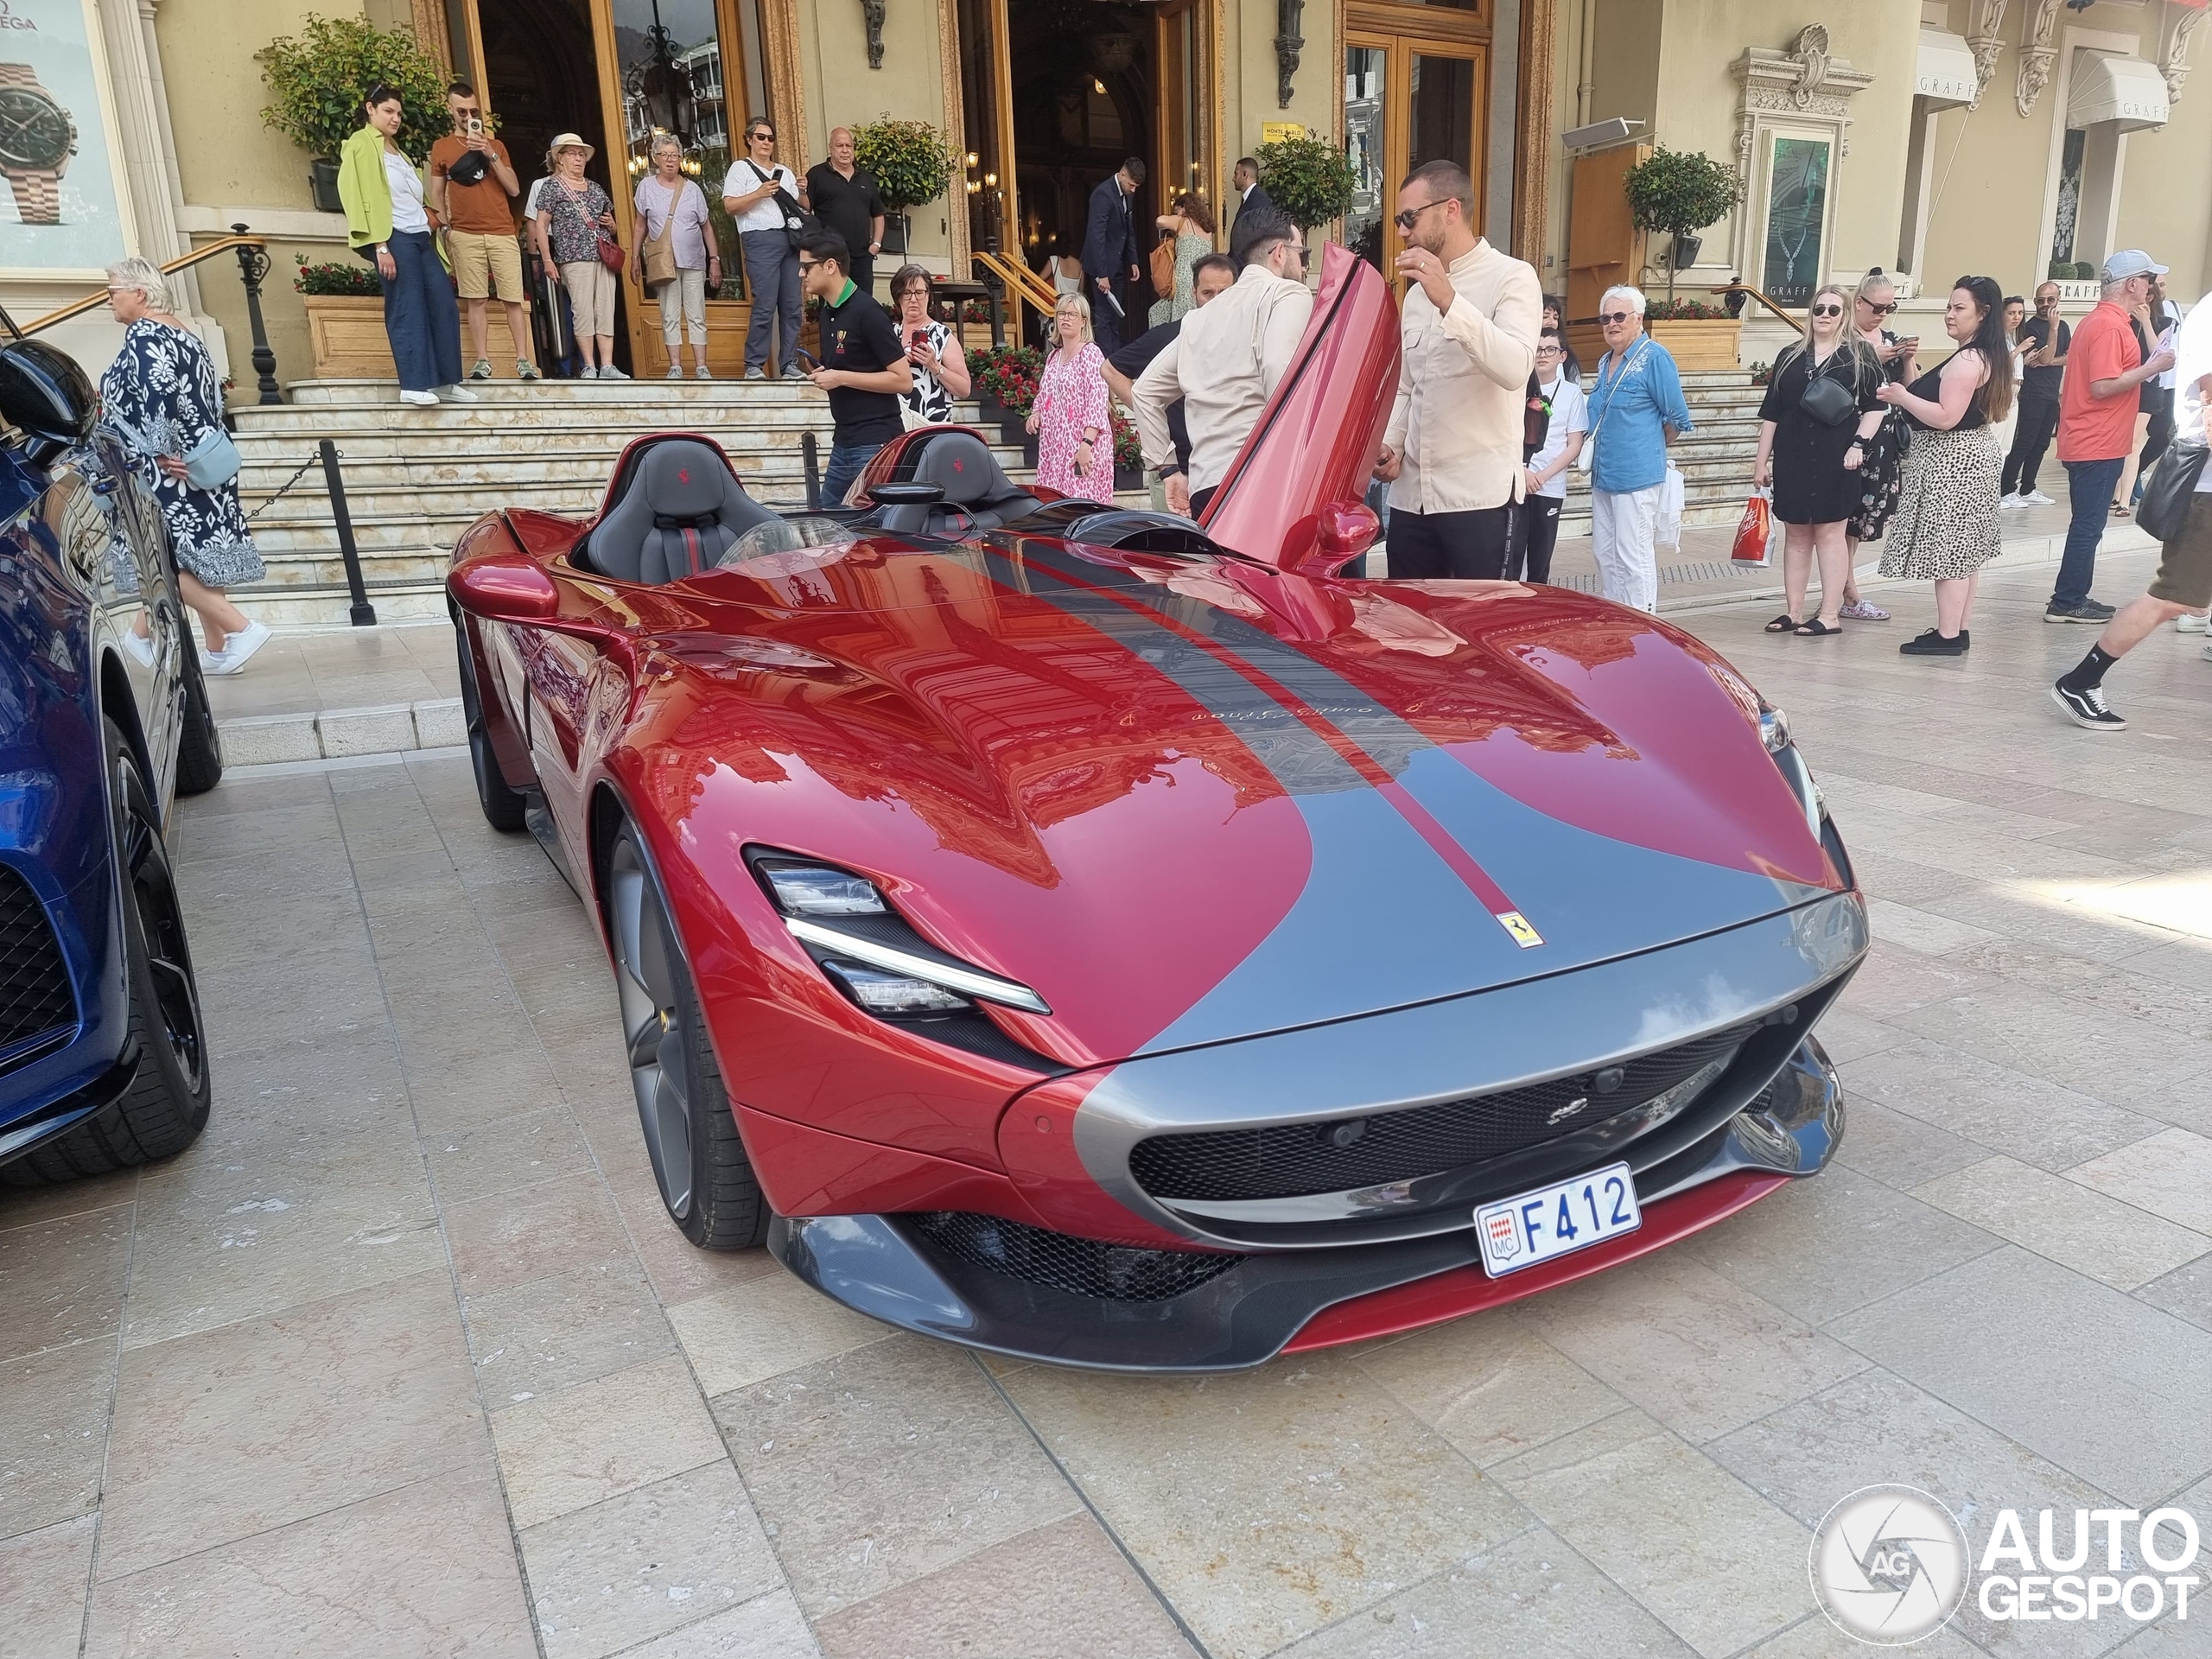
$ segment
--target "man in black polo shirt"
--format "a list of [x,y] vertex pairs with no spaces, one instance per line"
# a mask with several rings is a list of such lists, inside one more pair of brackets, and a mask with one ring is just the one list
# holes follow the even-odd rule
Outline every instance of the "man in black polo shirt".
[[808,170],[806,182],[810,205],[823,227],[844,237],[852,258],[848,276],[862,293],[873,296],[873,258],[880,247],[887,214],[875,176],[855,162],[855,140],[849,129],[833,128],[829,137],[829,159]]
[[899,398],[912,387],[911,372],[895,324],[877,301],[860,290],[846,274],[849,255],[847,242],[836,232],[819,229],[805,234],[799,242],[798,264],[804,296],[823,302],[819,321],[820,359],[809,378],[827,391],[836,428],[823,487],[825,504],[841,505],[848,489],[884,443],[903,432]]
[[1999,506],[2010,508],[2053,505],[2052,499],[2036,490],[2037,472],[2056,431],[2059,420],[2061,387],[2073,331],[2059,316],[2060,291],[2056,283],[2045,282],[2034,291],[2035,314],[2020,328],[2017,341],[2022,350],[2024,371],[2017,396],[2018,414],[2012,446],[2003,467]]

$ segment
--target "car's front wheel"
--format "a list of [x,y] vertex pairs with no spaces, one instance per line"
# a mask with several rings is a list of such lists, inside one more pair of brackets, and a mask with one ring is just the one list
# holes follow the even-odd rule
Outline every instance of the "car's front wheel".
[[632,826],[624,825],[608,858],[606,894],[623,1037],[645,1140],[659,1191],[671,1217],[695,1245],[732,1251],[762,1243],[772,1216],[741,1141],[708,1035],[696,991],[657,878]]
[[466,620],[456,613],[454,618],[462,709],[480,808],[489,826],[510,834],[525,828],[527,802],[523,793],[506,784],[492,741]]
[[197,1138],[209,1117],[211,1087],[201,1011],[178,896],[152,798],[128,740],[111,719],[105,721],[111,825],[121,893],[120,919],[130,997],[130,1041],[138,1054],[137,1072],[124,1094],[57,1140],[0,1168],[0,1179],[22,1186],[98,1174],[172,1155]]

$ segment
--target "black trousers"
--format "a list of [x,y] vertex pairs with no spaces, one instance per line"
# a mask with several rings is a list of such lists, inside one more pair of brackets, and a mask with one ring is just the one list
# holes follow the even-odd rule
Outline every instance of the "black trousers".
[[1512,527],[1513,506],[1510,502],[1496,508],[1427,514],[1394,509],[1390,515],[1387,550],[1388,576],[1399,580],[1497,579],[1503,575]]
[[1524,580],[1537,583],[1548,583],[1564,499],[1536,494],[1527,497],[1513,509],[1512,535],[1503,574],[1509,580]]
[[2139,480],[2149,472],[2171,443],[2174,429],[2175,390],[2170,388],[2158,389],[2158,407],[2153,411],[2144,447],[2139,459]]
[[1204,513],[1219,486],[1210,486],[1202,489],[1192,492],[1191,497],[1191,516],[1194,518]]
[[2003,468],[2002,494],[2028,493],[2034,491],[2037,473],[2057,429],[2060,403],[2055,398],[2024,399],[2019,404],[2014,441]]

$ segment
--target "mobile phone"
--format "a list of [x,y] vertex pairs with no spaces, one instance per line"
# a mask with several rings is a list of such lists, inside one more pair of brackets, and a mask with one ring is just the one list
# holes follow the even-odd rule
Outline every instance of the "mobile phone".
[[819,359],[804,347],[793,346],[792,356],[810,370],[819,369],[823,366]]
[[471,117],[467,123],[467,130],[470,136],[483,137],[485,130],[483,121],[478,117]]
[[929,332],[926,327],[919,327],[910,331],[908,345],[910,350],[925,346],[928,340]]

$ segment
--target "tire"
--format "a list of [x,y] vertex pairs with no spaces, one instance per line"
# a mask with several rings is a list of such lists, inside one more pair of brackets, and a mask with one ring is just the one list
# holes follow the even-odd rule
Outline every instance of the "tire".
[[717,1251],[753,1248],[764,1241],[772,1215],[739,1134],[695,988],[658,881],[632,826],[625,824],[610,855],[606,892],[622,1026],[645,1144],[664,1205],[672,1221],[695,1245]]
[[457,613],[454,618],[462,706],[476,790],[482,814],[491,828],[504,833],[519,832],[525,828],[526,797],[505,782],[490,738],[466,620]]
[[0,1183],[30,1186],[99,1174],[174,1155],[199,1135],[209,1117],[211,1087],[200,1002],[168,855],[144,779],[124,733],[110,720],[105,721],[111,798],[110,818],[121,880],[120,919],[130,1001],[128,1043],[138,1054],[138,1072],[125,1092],[69,1133],[0,1168]]
[[194,643],[188,632],[185,641],[185,705],[176,768],[175,791],[181,796],[198,795],[213,788],[221,779],[224,766],[219,734]]

